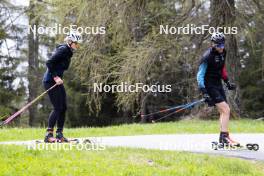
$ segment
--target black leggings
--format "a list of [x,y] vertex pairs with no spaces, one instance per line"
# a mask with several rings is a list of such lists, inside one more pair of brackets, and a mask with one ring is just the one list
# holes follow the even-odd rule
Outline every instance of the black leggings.
[[[63,84],[59,85],[58,85],[48,92],[49,98],[53,106],[53,111],[50,113],[48,121],[48,131],[51,130],[49,131],[53,130],[56,123],[57,121],[57,131],[63,131],[63,128],[65,120],[65,114],[67,109],[66,96],[65,88],[64,88]],[[44,87],[46,90],[53,86],[56,83],[54,82],[44,82]]]

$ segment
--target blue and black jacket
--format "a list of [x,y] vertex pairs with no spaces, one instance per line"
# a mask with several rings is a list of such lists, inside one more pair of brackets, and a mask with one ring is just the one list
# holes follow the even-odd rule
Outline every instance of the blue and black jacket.
[[58,45],[55,50],[51,57],[47,61],[46,63],[47,69],[45,73],[43,78],[43,82],[54,82],[53,78],[57,76],[59,76],[61,79],[63,76],[64,71],[68,69],[70,64],[73,53],[72,49],[66,44],[61,44],[63,45]]
[[205,89],[208,87],[213,86],[222,86],[222,84],[221,80],[228,81],[228,78],[226,69],[225,64],[226,52],[224,49],[223,53],[218,53],[215,49],[211,47],[204,53],[201,59],[198,72],[197,74],[197,78],[198,86],[200,90]]

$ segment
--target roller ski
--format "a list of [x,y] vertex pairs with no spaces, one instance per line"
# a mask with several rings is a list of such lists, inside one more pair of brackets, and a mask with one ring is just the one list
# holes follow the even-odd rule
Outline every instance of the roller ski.
[[63,141],[65,142],[63,142],[56,140],[56,137],[55,140],[50,140],[49,138],[49,142],[46,142],[41,140],[37,140],[34,142],[38,144],[40,143],[68,143],[81,144],[79,143],[88,144],[92,144],[91,140],[87,139],[82,140],[76,139],[68,139],[67,142]]
[[258,151],[259,149],[259,145],[255,143],[249,143],[244,146],[245,145],[242,145],[238,142],[237,142],[230,138],[229,133],[227,132],[221,132],[220,135],[219,142],[214,141],[213,143],[212,141],[212,149],[215,150],[249,150]]
[[78,139],[68,139],[64,137],[62,132],[56,132],[56,137],[53,136],[53,132],[49,131],[48,131],[45,136],[44,141],[41,141],[37,140],[36,143],[44,143],[42,142],[47,143],[80,143]]
[[240,144],[238,145],[225,144],[214,141],[213,143],[212,141],[212,149],[215,150],[243,150],[258,151],[259,149],[259,145],[255,143],[249,143],[245,145],[246,146]]
[[50,141],[46,141],[44,140],[45,141],[40,140],[36,140],[35,143],[39,144],[40,143],[48,143],[46,144],[51,143],[52,144],[53,143],[73,143],[77,144],[81,142],[77,139],[68,139],[68,141],[66,142],[65,141],[63,142],[56,140],[56,137],[55,140],[51,139],[48,140]]

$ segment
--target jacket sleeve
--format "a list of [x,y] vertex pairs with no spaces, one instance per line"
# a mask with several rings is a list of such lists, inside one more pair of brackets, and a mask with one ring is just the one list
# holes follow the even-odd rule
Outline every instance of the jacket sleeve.
[[221,72],[222,76],[222,78],[226,83],[228,80],[228,76],[225,64],[222,69],[222,74]]
[[205,76],[208,65],[207,61],[209,56],[210,51],[206,51],[201,60],[197,74],[197,78],[198,86],[199,89],[205,88]]
[[56,69],[56,65],[59,63],[61,59],[63,59],[65,52],[63,47],[58,47],[54,53],[48,61],[47,59],[46,65],[48,69],[51,74],[52,78],[56,77],[57,75]]

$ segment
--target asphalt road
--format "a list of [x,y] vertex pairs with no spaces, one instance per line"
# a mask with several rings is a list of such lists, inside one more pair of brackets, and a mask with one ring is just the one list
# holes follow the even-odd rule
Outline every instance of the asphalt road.
[[[149,149],[168,150],[183,151],[197,153],[201,153],[219,155],[242,158],[244,159],[264,161],[264,134],[245,134],[239,133],[241,134],[231,134],[234,139],[244,145],[248,143],[258,143],[260,147],[259,151],[239,150],[213,150],[211,143],[213,141],[217,141],[219,136],[218,134],[192,134],[158,135],[148,135],[126,136],[102,137],[87,137],[95,143],[99,143],[102,145],[114,147],[121,147],[142,148]],[[36,141],[12,141],[8,142],[0,142],[0,144],[23,145],[31,145]],[[80,138],[80,142],[81,141],[87,138]]]
[[211,143],[213,141],[217,141],[220,135],[217,134],[181,134],[177,135],[153,135],[131,136],[124,136],[108,137],[96,138],[96,140],[107,146],[114,146],[131,147],[151,149],[166,150],[186,151],[187,152],[201,153],[221,155],[241,158],[253,160],[257,160],[264,161],[264,134],[232,134],[232,138],[244,145],[248,143],[255,143],[259,144],[260,148],[258,151],[240,150],[242,149],[236,150],[213,150]]

